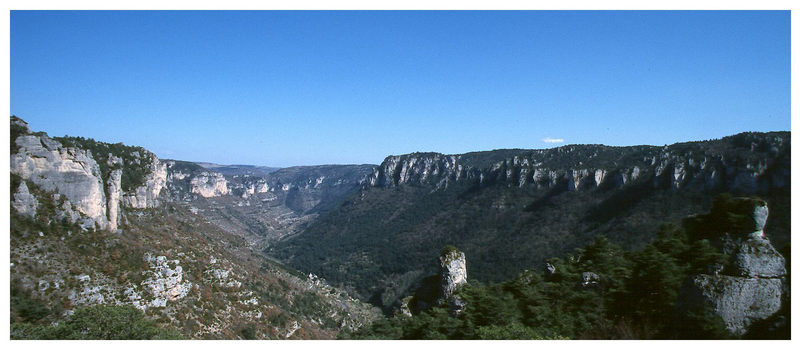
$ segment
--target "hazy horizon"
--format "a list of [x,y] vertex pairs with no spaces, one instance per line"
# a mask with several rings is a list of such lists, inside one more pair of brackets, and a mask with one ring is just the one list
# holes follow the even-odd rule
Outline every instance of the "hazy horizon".
[[11,113],[29,122],[32,129],[54,136],[72,135],[145,147],[162,158],[222,164],[241,164],[276,167],[333,164],[379,164],[386,156],[418,152],[461,153],[499,149],[540,149],[572,144],[659,145],[719,138],[747,131],[762,132],[790,130],[790,11],[203,11],[11,11]]

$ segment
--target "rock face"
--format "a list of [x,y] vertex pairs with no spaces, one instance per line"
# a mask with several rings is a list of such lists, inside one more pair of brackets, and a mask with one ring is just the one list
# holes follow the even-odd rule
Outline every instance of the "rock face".
[[19,214],[31,217],[35,216],[38,205],[38,201],[29,191],[27,186],[24,182],[21,183],[13,197],[12,206],[16,209]]
[[[166,167],[155,155],[139,148],[129,154],[137,163],[143,157],[149,157],[148,168],[142,169],[132,169],[133,164],[129,164],[129,171],[144,173],[145,177],[141,185],[126,192],[123,187],[125,164],[119,154],[92,154],[91,150],[82,148],[87,144],[96,144],[100,143],[83,143],[67,137],[58,139],[73,144],[69,147],[43,133],[32,134],[25,121],[12,116],[11,121],[16,152],[11,155],[11,172],[34,184],[44,191],[52,193],[58,207],[57,216],[79,223],[85,228],[96,228],[116,231],[123,213],[123,206],[138,209],[157,207],[159,195],[166,182]],[[19,189],[18,212],[31,215],[36,213],[30,207],[35,201],[30,200],[27,186]],[[108,159],[101,164],[107,169],[104,175],[98,159]],[[118,143],[113,149],[132,149]]]
[[753,278],[779,278],[786,275],[785,260],[769,241],[762,236],[763,232],[757,232],[740,243],[739,247],[735,251],[733,255],[733,263],[732,267],[734,275]]
[[[445,240],[472,253],[470,276],[484,280],[510,279],[527,266],[544,264],[546,256],[564,255],[600,233],[626,249],[635,249],[655,237],[660,223],[677,220],[699,210],[706,209],[715,195],[724,191],[747,195],[757,194],[779,205],[789,201],[791,138],[788,132],[765,133],[744,133],[716,140],[673,144],[668,146],[637,146],[569,145],[551,149],[509,149],[460,154],[416,153],[389,156],[366,177],[359,191],[340,205],[333,207],[294,237],[271,244],[269,253],[286,260],[294,267],[319,273],[333,282],[371,285],[358,288],[365,300],[394,293],[395,280],[414,270],[425,270],[419,277],[434,272],[427,261]],[[771,216],[769,237],[779,250],[788,242],[790,234],[788,214]],[[338,270],[318,267],[320,258],[349,265]],[[359,281],[352,280],[351,270],[368,270]],[[509,250],[516,251],[498,259],[492,254]],[[373,265],[401,265],[398,269],[377,268]],[[363,241],[379,241],[384,243],[366,247]],[[359,260],[350,257],[363,254],[370,257]],[[411,259],[404,257],[412,254],[426,257]]]
[[120,201],[122,190],[121,186],[122,170],[118,169],[111,172],[107,183],[108,193],[108,229],[111,231],[116,231],[118,226],[120,215]]
[[219,173],[204,172],[199,175],[192,178],[190,182],[191,186],[191,192],[207,198],[211,197],[215,197],[228,194],[229,192],[227,182],[223,175]]
[[785,290],[784,280],[778,279],[764,279],[722,275],[712,275],[700,274],[690,280],[684,295],[685,302],[690,303],[694,306],[705,303],[711,306],[714,312],[722,318],[727,328],[732,334],[739,335],[746,333],[750,325],[756,321],[765,319],[778,312],[781,307],[781,298]]
[[272,242],[299,233],[322,212],[337,207],[361,188],[361,180],[374,169],[374,165],[342,165],[298,166],[274,170],[269,168],[239,165],[226,166],[174,160],[167,160],[167,193],[172,200],[185,203],[196,214],[202,214],[205,219],[225,230],[248,239],[249,243],[263,247],[269,246]]
[[733,225],[730,229],[717,239],[716,244],[722,247],[722,251],[731,257],[731,264],[711,275],[701,274],[689,279],[682,290],[679,302],[680,312],[708,306],[721,317],[731,334],[744,335],[754,322],[768,318],[781,309],[783,296],[787,291],[785,261],[783,257],[764,236],[764,231],[769,210],[763,201],[743,198],[733,200],[733,214],[738,214],[744,217]]
[[320,166],[299,166],[286,168],[275,171],[265,176],[265,183],[256,182],[251,186],[257,191],[268,192],[276,196],[278,202],[282,202],[289,208],[298,213],[302,213],[325,207],[332,203],[337,202],[341,198],[345,198],[360,188],[367,175],[373,172],[375,165],[322,165]]
[[92,225],[96,224],[101,228],[107,227],[106,204],[103,181],[100,176],[100,168],[88,151],[74,148],[65,148],[59,143],[44,135],[21,135],[14,141],[19,149],[17,153],[11,155],[11,172],[34,183],[45,191],[56,192],[64,196],[79,212],[85,216],[85,225]]
[[440,269],[439,274],[441,294],[436,304],[448,304],[450,313],[457,316],[466,308],[467,304],[460,296],[455,293],[460,287],[467,283],[467,274],[465,254],[457,249],[453,248],[446,248],[439,258],[439,265]]
[[139,209],[158,207],[159,203],[159,195],[166,185],[167,173],[167,167],[165,163],[160,161],[154,154],[150,153],[145,155],[150,157],[150,165],[146,172],[148,173],[144,184],[136,188],[131,192],[124,194],[123,201],[128,207]]

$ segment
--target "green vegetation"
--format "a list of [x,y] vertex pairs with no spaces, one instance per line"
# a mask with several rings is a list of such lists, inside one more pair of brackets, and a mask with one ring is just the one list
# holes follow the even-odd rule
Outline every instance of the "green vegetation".
[[111,306],[99,305],[78,309],[67,319],[53,326],[48,324],[42,325],[36,325],[28,323],[12,323],[11,330],[11,339],[54,339],[89,340],[93,339],[112,340],[172,339],[183,339],[177,332],[159,327],[154,321],[145,318],[143,312],[132,306]]
[[[132,146],[127,146],[121,143],[116,143],[112,144],[103,142],[98,142],[91,138],[65,136],[65,137],[53,137],[65,147],[75,147],[91,151],[92,156],[98,164],[100,168],[103,181],[106,182],[113,170],[119,169],[123,169],[121,183],[123,191],[130,191],[144,184],[149,173],[152,164],[152,160],[149,155],[151,153],[142,147]],[[115,164],[110,166],[108,162],[110,156],[115,156],[121,158],[123,162],[123,165]]]
[[699,239],[717,237],[726,232],[737,234],[748,234],[755,231],[755,222],[752,218],[753,210],[754,206],[765,206],[766,202],[759,198],[734,198],[729,194],[725,193],[720,195],[715,198],[711,211],[707,214],[687,219],[686,224],[690,226],[692,231],[696,231],[698,235],[692,237]]
[[60,313],[61,309],[57,307],[52,308],[42,301],[34,297],[30,291],[21,286],[17,279],[11,279],[11,291],[10,298],[12,322],[43,323],[47,317],[56,316]]
[[[497,283],[485,283],[471,281],[457,293],[468,305],[457,317],[448,312],[447,305],[429,310],[409,318],[401,315],[379,321],[371,327],[355,333],[344,334],[342,338],[369,339],[582,339],[724,338],[726,333],[720,319],[711,313],[695,313],[679,318],[672,315],[680,286],[687,276],[711,262],[718,262],[723,256],[708,244],[707,240],[689,241],[685,230],[671,226],[663,226],[656,241],[637,251],[625,251],[604,237],[597,237],[592,244],[578,249],[564,259],[554,258],[548,262],[556,268],[554,273],[527,271],[508,281]],[[600,276],[597,281],[585,281],[583,272],[591,272]]]
[[171,165],[171,169],[176,172],[191,173],[195,173],[209,171],[199,165],[193,162],[173,160],[173,164]]
[[[742,225],[747,212],[763,200],[756,198],[732,198],[728,195],[719,195],[710,213],[688,219],[680,226],[665,224],[661,226],[654,241],[639,249],[625,250],[602,236],[596,237],[592,243],[580,248],[562,258],[549,258],[547,272],[527,270],[509,280],[488,283],[472,280],[455,293],[467,304],[460,313],[454,314],[448,304],[421,311],[410,317],[398,315],[375,322],[372,326],[353,333],[344,333],[341,338],[364,339],[555,339],[559,338],[584,339],[733,339],[721,318],[708,308],[681,312],[678,305],[680,289],[689,276],[708,272],[709,266],[725,266],[730,259],[709,241],[709,236],[700,233],[712,227],[729,231],[737,227],[747,230],[753,228]],[[782,310],[772,318],[757,324],[742,338],[788,338],[788,326],[776,324],[781,317],[788,320],[788,297]],[[446,246],[441,253],[455,250],[453,246]],[[421,286],[415,295],[424,290]]]

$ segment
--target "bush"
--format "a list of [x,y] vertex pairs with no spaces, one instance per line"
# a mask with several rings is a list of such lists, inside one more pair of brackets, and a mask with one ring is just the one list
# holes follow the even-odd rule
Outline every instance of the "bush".
[[88,340],[92,339],[113,340],[171,339],[179,339],[183,338],[176,332],[158,327],[154,321],[146,319],[140,310],[130,305],[120,306],[112,306],[100,305],[78,309],[68,319],[53,326],[46,325],[38,326],[26,323],[12,325],[11,339],[67,339]]

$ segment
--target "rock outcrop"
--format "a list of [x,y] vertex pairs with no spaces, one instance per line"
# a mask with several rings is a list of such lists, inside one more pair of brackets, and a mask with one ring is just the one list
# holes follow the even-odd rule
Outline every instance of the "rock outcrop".
[[[166,180],[166,167],[155,155],[141,148],[127,147],[121,144],[112,145],[79,138],[62,138],[54,139],[43,133],[32,133],[24,120],[12,116],[11,121],[15,146],[12,150],[10,171],[25,181],[29,181],[45,192],[52,193],[57,207],[56,217],[79,223],[84,229],[95,228],[117,231],[124,207],[140,209],[158,206],[158,198]],[[145,177],[139,186],[130,189],[126,192],[124,186],[126,166],[120,154],[105,153],[101,154],[93,154],[89,147],[100,144],[104,146],[91,149],[122,149],[129,152],[126,156],[134,161],[128,164],[127,171],[143,173]],[[27,187],[19,187],[18,212],[30,215],[35,214]],[[134,167],[146,163],[148,167],[143,169]],[[138,161],[145,156],[148,161]]]
[[[768,214],[766,203],[760,200],[745,198],[736,198],[722,208],[715,204],[711,214],[694,218],[699,221],[722,226],[717,228],[725,231],[713,241],[731,260],[730,264],[711,274],[702,274],[691,277],[682,289],[678,307],[680,312],[709,307],[722,318],[729,332],[735,335],[742,335],[747,332],[751,324],[770,317],[781,309],[784,294],[787,292],[785,260],[766,238],[763,231]],[[719,219],[725,217],[725,222]]]
[[162,161],[160,161],[152,152],[144,155],[151,158],[148,160],[149,166],[145,171],[147,173],[144,184],[123,195],[123,202],[131,208],[142,209],[158,207],[159,203],[159,196],[166,185],[167,177],[167,165]]
[[20,214],[25,216],[34,217],[36,213],[38,206],[38,202],[35,196],[30,193],[28,188],[26,184],[22,182],[13,196],[12,207]]
[[458,288],[467,283],[467,271],[465,254],[457,249],[456,248],[445,250],[439,258],[439,264],[440,272],[439,272],[442,302],[443,301],[450,299]]
[[150,267],[148,279],[143,282],[143,285],[147,287],[153,298],[149,304],[142,304],[146,307],[165,307],[168,301],[176,301],[186,296],[192,288],[192,283],[188,281],[183,281],[183,270],[178,260],[169,260],[164,256],[160,256],[154,257],[146,254],[145,258]]
[[438,274],[424,278],[416,288],[411,296],[403,298],[396,313],[411,316],[435,306],[447,306],[453,315],[458,315],[468,305],[457,293],[458,289],[467,283],[466,255],[455,247],[447,246],[438,258],[439,270]]
[[107,207],[108,205],[108,229],[111,231],[116,231],[117,229],[120,217],[120,202],[122,191],[121,183],[122,173],[122,169],[112,170],[107,182],[108,198]]
[[583,272],[581,275],[582,282],[581,283],[582,286],[585,287],[596,285],[599,283],[600,279],[599,275],[593,272]]
[[58,142],[44,135],[25,134],[16,138],[15,142],[18,148],[18,152],[11,155],[11,172],[24,179],[32,182],[45,191],[58,193],[66,198],[72,206],[85,217],[82,223],[87,226],[97,225],[101,228],[106,228],[108,223],[104,184],[101,178],[100,169],[89,151],[75,148],[65,148]]
[[227,181],[222,174],[209,172],[204,172],[191,179],[191,192],[207,198],[210,197],[215,197],[228,194],[229,192]]
[[702,274],[692,277],[684,291],[683,300],[688,309],[696,308],[704,304],[708,304],[714,312],[722,318],[729,332],[735,335],[742,335],[746,333],[750,325],[759,320],[767,319],[781,309],[781,297],[785,291],[784,281],[779,279],[763,279],[724,275],[713,275]]

